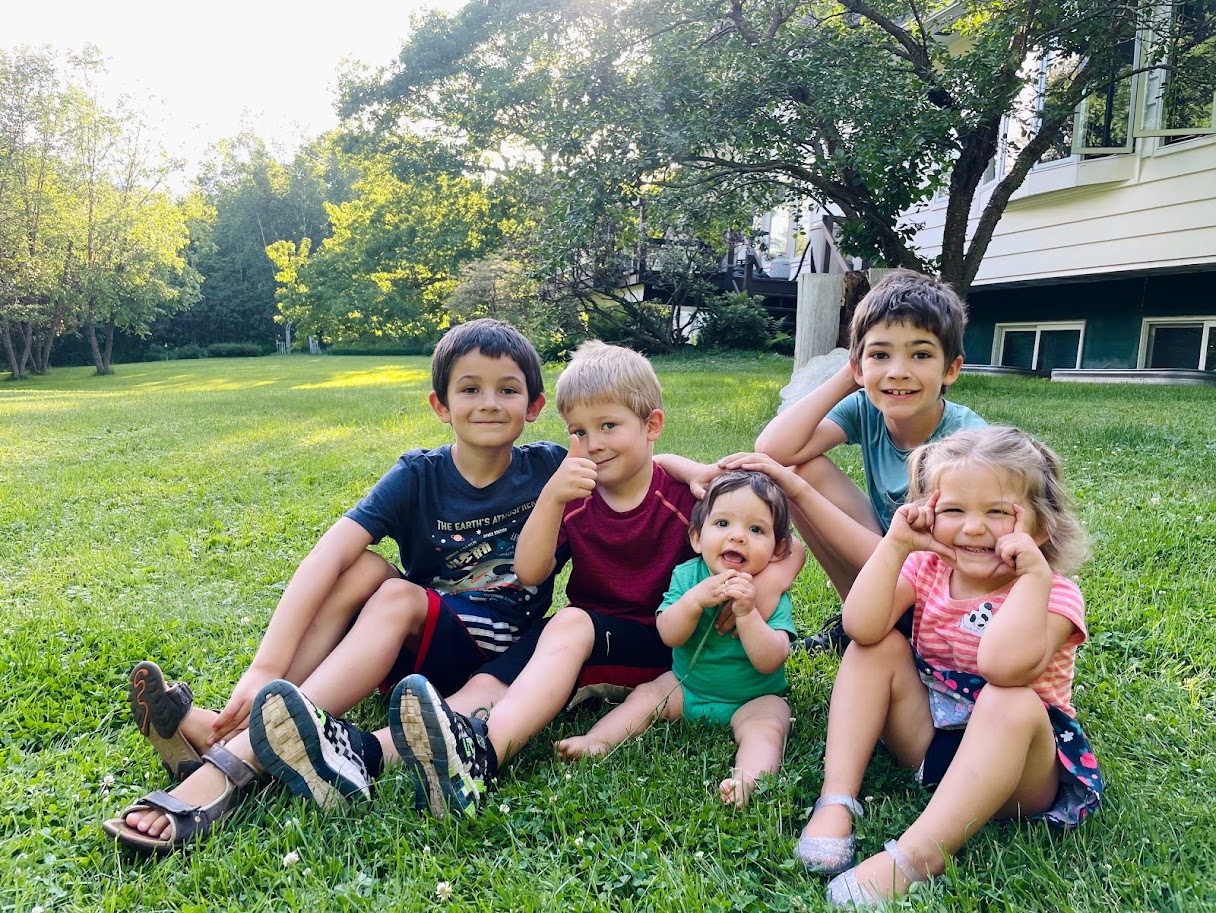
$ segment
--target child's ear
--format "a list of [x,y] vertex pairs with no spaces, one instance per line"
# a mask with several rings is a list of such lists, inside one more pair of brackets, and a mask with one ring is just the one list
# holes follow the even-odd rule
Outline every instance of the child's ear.
[[702,549],[700,543],[700,539],[699,530],[695,528],[690,528],[689,533],[689,537],[690,543],[695,553],[699,555],[702,554]]
[[661,409],[654,409],[645,420],[644,425],[648,441],[652,442],[658,439],[661,434],[664,423],[664,414]]
[[864,388],[864,377],[858,361],[850,357],[848,362],[855,382],[858,386]]
[[947,368],[943,378],[943,387],[951,386],[958,379],[963,363],[963,356],[956,357],[952,363]]
[[534,422],[538,417],[546,401],[544,394],[540,393],[536,398],[529,406],[525,416],[527,422]]
[[451,420],[450,410],[440,400],[437,394],[432,390],[427,398],[433,410],[442,422],[450,424]]
[[774,550],[772,560],[781,560],[789,556],[791,549],[791,539],[788,535],[784,540],[777,544]]

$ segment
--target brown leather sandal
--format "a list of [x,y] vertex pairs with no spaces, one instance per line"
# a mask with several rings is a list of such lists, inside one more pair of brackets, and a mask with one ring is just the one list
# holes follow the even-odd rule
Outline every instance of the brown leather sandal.
[[[125,808],[117,817],[103,822],[102,829],[121,844],[143,853],[168,854],[204,838],[215,824],[227,817],[234,811],[252,784],[260,778],[253,768],[225,748],[214,746],[202,757],[202,761],[218,768],[228,778],[223,793],[206,806],[188,805],[167,792],[157,790]],[[129,827],[125,817],[134,811],[160,811],[170,819],[170,826],[158,836],[154,837]]]
[[180,782],[202,766],[202,758],[180,731],[180,724],[192,710],[193,696],[188,684],[181,682],[167,684],[159,667],[153,661],[145,661],[136,665],[130,673],[128,695],[132,714],[141,733],[151,742],[165,769],[174,780]]

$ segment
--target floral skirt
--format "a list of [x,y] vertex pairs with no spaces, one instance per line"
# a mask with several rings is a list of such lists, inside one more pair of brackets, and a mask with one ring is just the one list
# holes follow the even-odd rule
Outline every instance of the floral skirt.
[[[1045,704],[1055,736],[1058,760],[1061,770],[1058,790],[1053,805],[1042,813],[1028,817],[1062,828],[1075,828],[1099,807],[1104,786],[1104,781],[1089,743],[1078,722],[1056,707]],[[965,727],[973,709],[976,696],[987,683],[981,676],[959,671],[933,669],[918,655],[914,655],[918,671],[929,692],[931,710],[935,726],[940,729],[956,729]]]

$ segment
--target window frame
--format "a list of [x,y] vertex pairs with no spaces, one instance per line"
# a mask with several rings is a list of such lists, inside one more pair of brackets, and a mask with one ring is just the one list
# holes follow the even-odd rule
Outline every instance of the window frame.
[[1070,321],[1038,321],[997,323],[994,328],[993,344],[990,365],[1001,365],[1005,338],[1005,333],[1035,331],[1035,341],[1032,355],[1032,370],[1039,371],[1043,369],[1033,366],[1039,363],[1042,332],[1079,330],[1075,362],[1073,368],[1080,368],[1084,350],[1086,323],[1084,319]]
[[[1153,328],[1160,326],[1182,326],[1198,323],[1203,327],[1196,370],[1216,371],[1216,364],[1209,366],[1203,366],[1209,344],[1216,329],[1216,313],[1206,315],[1149,317],[1143,317],[1137,363],[1137,369],[1147,369],[1149,358],[1149,345]],[[1155,370],[1172,370],[1170,369],[1151,369]]]

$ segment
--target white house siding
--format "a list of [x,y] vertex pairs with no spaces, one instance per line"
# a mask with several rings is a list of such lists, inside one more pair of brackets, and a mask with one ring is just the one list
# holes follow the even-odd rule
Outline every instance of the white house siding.
[[[1075,277],[1147,272],[1216,266],[1216,137],[1206,137],[1168,146],[1161,145],[1154,151],[1048,164],[1035,169],[1011,201],[999,223],[974,285],[976,289]],[[940,252],[945,203],[940,201],[918,216],[926,225],[916,238],[922,250],[931,256]],[[980,194],[971,218],[972,231],[987,194]],[[1141,144],[1160,143],[1156,140],[1141,140]]]

